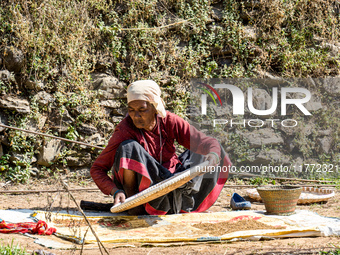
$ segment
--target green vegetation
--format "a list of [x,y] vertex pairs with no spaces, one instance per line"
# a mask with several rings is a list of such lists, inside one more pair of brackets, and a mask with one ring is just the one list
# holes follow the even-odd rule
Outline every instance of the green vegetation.
[[[339,15],[336,14],[332,1],[309,0],[295,1],[262,1],[253,4],[231,0],[217,1],[218,7],[213,6],[211,1],[204,0],[196,1],[172,1],[138,0],[115,3],[108,1],[64,1],[60,0],[34,1],[15,0],[10,3],[2,1],[0,12],[1,16],[1,46],[13,45],[24,52],[26,60],[21,72],[30,80],[41,80],[49,89],[61,92],[78,92],[83,99],[89,91],[84,88],[84,84],[89,81],[91,72],[100,69],[107,70],[122,80],[130,82],[137,79],[153,77],[158,82],[166,75],[174,84],[186,81],[193,77],[241,77],[254,76],[260,70],[273,70],[285,77],[305,77],[310,76],[319,77],[339,74],[339,65],[338,58],[329,56],[330,49],[322,46],[322,42],[331,42],[339,38]],[[221,63],[222,58],[231,58],[231,65]],[[219,18],[214,18],[214,9],[220,9]],[[252,37],[246,32],[249,27],[255,32]]]
[[25,249],[20,248],[19,245],[14,245],[13,239],[10,245],[9,244],[5,245],[1,244],[0,247],[0,254],[3,255],[28,255],[28,254]]
[[254,178],[251,178],[249,181],[250,184],[259,186],[263,185],[267,185],[270,184],[275,185],[276,183],[276,181],[266,177],[258,177]]
[[[102,121],[110,118],[100,104],[102,94],[91,88],[91,74],[100,72],[109,74],[126,83],[139,79],[153,79],[161,85],[168,109],[184,117],[191,97],[187,86],[192,78],[236,78],[265,77],[267,72],[282,77],[317,77],[336,76],[340,74],[340,64],[339,53],[333,47],[340,37],[340,24],[339,8],[330,0],[309,0],[241,1],[231,0],[217,1],[201,0],[197,1],[185,0],[158,1],[154,0],[112,1],[101,0],[71,1],[57,0],[5,0],[0,2],[0,55],[7,55],[7,48],[21,50],[25,60],[19,70],[13,71],[10,81],[0,81],[0,94],[15,95],[29,99],[31,111],[28,116],[11,112],[8,124],[24,128],[31,119],[37,120],[56,112],[61,115],[67,111],[75,120],[63,134],[60,130],[57,134],[70,139],[83,139],[76,129],[83,124],[90,124],[101,130]],[[15,131],[9,131],[9,149],[1,159],[6,179],[21,181],[27,180],[33,157],[42,145],[34,137]],[[329,155],[317,153],[315,133],[307,136],[301,132],[295,139],[299,152],[307,158],[317,158],[321,162],[334,161],[335,151]],[[255,151],[238,134],[234,133],[227,138],[237,142],[227,142],[226,146],[232,146],[231,155],[240,163],[245,162],[249,155]],[[331,116],[337,106],[333,105],[319,115],[315,122],[327,124],[333,131],[335,150],[339,149],[339,122]],[[34,97],[38,90],[27,87],[27,83],[40,83],[43,90],[53,95],[54,100],[42,106]],[[22,154],[23,158],[11,163],[7,162],[14,152]],[[43,128],[43,132],[55,132],[48,123]],[[320,90],[320,98],[334,97]],[[106,141],[111,133],[103,132]],[[319,125],[317,129],[328,128]],[[0,69],[6,66],[1,62]],[[63,152],[61,158],[68,153]]]
[[339,255],[340,253],[340,249],[337,249],[333,251],[320,251],[319,254],[322,255],[320,254],[324,255],[326,254],[329,255]]

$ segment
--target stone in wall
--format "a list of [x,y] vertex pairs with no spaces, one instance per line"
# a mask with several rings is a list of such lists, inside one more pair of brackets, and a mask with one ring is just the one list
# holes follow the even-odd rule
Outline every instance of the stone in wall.
[[77,114],[77,115],[90,113],[91,112],[91,108],[90,110],[87,106],[81,105],[78,106],[74,108],[71,109]]
[[76,116],[83,115],[88,116],[92,115],[92,114],[94,110],[89,107],[82,105],[80,105],[74,108],[70,109],[70,111],[72,114],[72,116]]
[[253,151],[252,151],[250,152],[249,152],[245,161],[243,162],[248,163],[250,163],[255,165],[256,163],[256,159],[257,153]]
[[76,172],[76,176],[78,177],[89,178],[91,177],[90,171],[90,167],[76,167],[71,170],[74,172]]
[[6,84],[11,83],[9,82],[14,82],[15,80],[14,78],[8,70],[1,70],[0,73],[0,81]]
[[328,78],[318,79],[317,78],[316,83],[319,84],[321,83],[322,87],[326,90],[327,93],[333,96],[335,95],[338,96],[340,95],[340,77],[330,77]]
[[297,145],[295,141],[295,137],[293,136],[288,136],[288,138],[287,136],[285,140],[286,148],[287,148],[289,152],[291,152],[295,149],[296,145]]
[[302,158],[298,156],[299,157],[294,158],[291,163],[291,164],[293,168],[291,169],[294,169],[294,173],[297,172],[302,172],[303,170],[303,166],[304,162],[303,158]]
[[312,93],[312,96],[310,100],[306,103],[304,105],[307,110],[312,113],[313,112],[324,108],[322,104],[321,99]]
[[322,47],[323,49],[327,49],[329,52],[331,57],[337,57],[339,55],[340,51],[340,47],[335,45],[336,44],[327,43],[327,42],[323,44]]
[[66,161],[68,166],[70,167],[77,166],[84,166],[89,165],[92,163],[91,154],[88,152],[74,152],[74,153],[66,157]]
[[114,109],[112,110],[112,114],[116,116],[125,116],[127,113],[127,109],[125,108],[117,108],[119,109]]
[[[278,125],[277,128],[282,131],[287,135],[291,136],[297,134],[301,134],[305,136],[308,136],[312,134],[313,128],[314,127],[313,120],[311,120],[307,122],[302,122],[300,121],[296,127],[285,127],[281,125]],[[290,124],[288,125],[293,125],[294,123]]]
[[91,75],[92,77],[92,82],[88,89],[90,89],[99,91],[101,94],[103,99],[109,99],[126,98],[126,89],[125,91],[126,84],[118,80],[118,78],[108,75],[104,73],[95,73]]
[[38,91],[42,91],[45,87],[44,83],[40,81],[33,81],[27,80],[24,82],[24,86],[28,89]]
[[10,47],[5,47],[5,48],[2,55],[3,55],[3,63],[6,69],[12,72],[20,72],[24,64],[25,58],[23,52],[18,49],[12,46]]
[[0,135],[0,143],[8,147],[9,145],[10,147],[10,143],[7,134],[6,136],[4,135]]
[[272,149],[268,151],[261,151],[256,157],[255,161],[259,164],[268,164],[272,163],[279,164],[287,164],[290,162],[289,157],[285,155],[281,152],[280,151],[275,149]]
[[34,98],[38,103],[39,104],[43,106],[48,105],[48,104],[53,102],[54,100],[53,96],[50,94],[44,91],[41,91],[37,93],[34,97]]
[[114,100],[104,100],[100,102],[100,105],[105,107],[114,109],[119,108],[121,108],[122,104],[118,101]]
[[325,129],[327,130],[318,130],[318,136],[329,136],[334,132],[330,129]]
[[53,111],[51,117],[50,116],[51,127],[52,129],[56,129],[59,132],[65,132],[69,129],[67,128],[74,123],[74,120],[66,109],[65,109],[61,112],[57,110]]
[[230,66],[233,62],[232,58],[228,56],[224,57],[221,57],[217,59],[217,61],[220,65],[225,66]]
[[[188,105],[186,110],[186,114],[190,115],[189,116],[189,118],[193,118],[201,116],[201,112],[199,108],[199,107],[192,105]],[[218,115],[216,111],[216,117],[224,116],[223,115],[223,113]]]
[[260,147],[263,145],[276,145],[283,144],[284,142],[283,138],[278,134],[273,131],[272,129],[268,128],[263,128],[265,129],[261,129],[250,132],[237,131],[240,135],[248,140],[251,149],[252,148]]
[[334,101],[333,104],[334,108],[332,109],[335,109],[335,113],[334,111],[335,115],[333,116],[337,116],[340,117],[340,101]]
[[[1,111],[0,112],[0,124],[7,125],[8,125],[8,116]],[[4,131],[6,128],[0,126],[0,132]]]
[[256,41],[257,37],[257,32],[255,27],[249,26],[244,26],[243,29],[243,37],[249,40],[250,41]]
[[44,126],[46,122],[48,116],[40,115],[37,119],[33,118],[28,119],[27,126],[27,130],[33,131],[37,131],[39,132]]
[[86,138],[85,141],[86,143],[98,146],[104,146],[105,142],[103,137],[98,133],[95,134],[91,136]]
[[113,116],[112,119],[113,124],[114,123],[118,123],[122,121],[124,117],[122,116]]
[[329,153],[331,151],[333,144],[333,138],[329,136],[326,136],[322,138],[317,138],[317,143],[319,147],[318,150],[319,148],[319,153]]
[[103,111],[104,109],[104,115],[108,117],[111,116],[112,110],[111,108],[106,108],[104,107]]
[[[270,110],[273,104],[272,99],[272,92],[270,92],[271,94],[269,94],[266,90],[257,88],[252,90],[252,99],[253,107],[257,110]],[[248,112],[249,112],[248,105],[248,103],[246,103],[246,107]],[[270,115],[271,116],[277,113],[276,112],[275,110],[273,114],[272,112]],[[266,117],[265,115],[261,115],[257,117]],[[247,97],[244,98],[248,98],[248,90],[247,92]]]
[[3,108],[10,110],[13,110],[19,113],[28,114],[30,113],[30,108],[28,100],[10,96],[5,96],[1,98],[0,99],[0,107]]
[[111,115],[125,116],[125,115],[127,112],[127,107],[122,106],[122,103],[118,102],[120,101],[112,100],[104,100],[100,102],[100,105],[105,107],[106,115]]
[[283,86],[285,82],[285,80],[281,77],[276,76],[270,73],[265,71],[259,70],[257,72],[259,79],[253,79],[254,82],[258,81],[261,84],[266,85],[269,87],[276,87]]
[[[213,109],[216,115],[216,118],[226,117],[231,114],[232,114],[232,106],[227,104],[228,105],[223,105],[223,107],[216,105],[210,104],[209,107]],[[198,109],[197,108],[198,112],[197,110],[198,115],[195,116],[200,116],[201,114],[200,110]]]
[[338,153],[334,155],[334,161],[335,159],[334,163],[340,163],[340,153]]
[[99,127],[102,131],[103,133],[108,134],[113,133],[114,129],[115,129],[115,125],[109,121],[105,120],[102,120],[99,125],[100,125]]
[[40,154],[39,154],[37,163],[38,165],[49,166],[57,159],[63,148],[64,144],[65,143],[59,140],[53,139],[49,141],[41,148]]
[[223,18],[223,6],[221,5],[216,4],[212,6],[211,12],[211,16],[214,20],[219,21],[221,21]]
[[77,127],[77,131],[86,135],[92,135],[98,132],[97,128],[89,124],[82,123]]
[[[309,91],[311,92],[311,97],[309,101],[303,104],[304,107],[311,113],[320,109],[326,108],[324,107],[323,107],[321,99],[319,96],[315,95],[313,91]],[[302,111],[295,106],[293,107],[295,108],[290,107],[288,108],[287,113],[287,114],[291,114],[294,112],[301,112],[302,115]],[[295,99],[305,98],[306,96],[305,94],[301,93],[294,93],[292,97],[288,97],[291,98],[297,98]]]
[[36,167],[33,167],[29,169],[31,177],[32,176],[35,176],[33,177],[39,176],[39,174],[40,170]]
[[31,164],[37,162],[37,159],[33,156],[30,157],[22,154],[23,153],[17,152],[13,152],[10,158],[11,162],[13,162],[15,161],[17,165],[22,166],[26,166],[27,164]]
[[245,162],[253,165],[280,164],[284,164],[284,165],[289,163],[289,157],[280,151],[275,149],[272,149],[267,151],[268,150],[258,152],[254,152],[254,151],[249,153]]

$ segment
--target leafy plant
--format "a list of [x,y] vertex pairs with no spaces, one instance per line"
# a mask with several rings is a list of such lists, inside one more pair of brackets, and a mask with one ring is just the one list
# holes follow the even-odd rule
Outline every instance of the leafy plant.
[[319,254],[335,255],[339,255],[340,253],[340,249],[336,249],[332,251],[320,251]]
[[15,245],[14,244],[14,240],[13,238],[11,244],[4,245],[0,245],[0,254],[5,255],[27,255],[30,253],[27,253],[25,249],[21,248],[20,248],[19,244]]
[[[333,52],[331,46],[339,37],[340,16],[335,11],[332,0],[311,0],[289,1],[281,0],[267,1],[239,1],[233,0],[215,1],[201,0],[197,1],[181,0],[162,1],[152,0],[114,1],[98,0],[76,1],[51,0],[41,1],[15,0],[0,2],[0,50],[10,46],[19,49],[25,58],[22,69],[15,75],[16,79],[11,83],[0,81],[0,93],[25,97],[30,100],[31,114],[25,118],[20,114],[9,113],[12,117],[10,123],[24,128],[29,119],[48,119],[42,129],[47,132],[56,132],[49,121],[52,113],[70,113],[73,122],[67,124],[68,131],[58,134],[71,139],[84,139],[75,129],[84,122],[98,127],[102,126],[101,120],[111,118],[112,111],[105,112],[100,103],[104,96],[92,88],[91,74],[98,72],[109,74],[128,84],[136,79],[153,79],[159,83],[166,98],[168,109],[183,117],[187,116],[186,110],[190,104],[190,93],[186,90],[191,78],[246,78],[263,75],[267,72],[283,77],[322,77],[339,75],[340,57],[339,52]],[[11,166],[14,173],[28,169],[31,159],[41,145],[33,138],[16,131],[9,131],[9,153],[20,151],[28,161],[8,163],[7,171]],[[317,150],[317,134],[306,135],[302,132],[296,135],[294,141],[299,154],[306,158],[316,158],[323,162],[332,162],[336,157],[335,153],[320,154]],[[225,145],[231,148],[230,153],[234,163],[240,164],[246,162],[258,149],[252,149],[240,135],[231,130]],[[323,129],[329,128],[333,130],[334,151],[339,151],[339,120],[332,115],[337,111],[336,105],[330,105],[329,109],[316,113],[314,119],[319,124],[318,128]],[[40,89],[52,95],[53,101],[43,105],[34,97],[38,90],[26,86],[27,82],[44,84]],[[319,91],[323,102],[336,100],[336,96]],[[214,111],[209,111],[209,118],[214,117]],[[244,84],[240,88],[245,89],[248,85]],[[110,134],[104,134],[105,138]]]
[[254,178],[251,178],[250,180],[250,184],[255,185],[259,185],[257,186],[263,185],[274,184],[276,183],[275,180],[270,180],[269,178],[263,177],[258,177]]

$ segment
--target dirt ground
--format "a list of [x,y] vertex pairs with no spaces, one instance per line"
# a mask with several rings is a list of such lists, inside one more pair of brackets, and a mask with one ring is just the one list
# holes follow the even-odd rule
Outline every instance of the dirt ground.
[[[131,255],[136,254],[238,254],[320,254],[320,251],[327,251],[336,249],[340,249],[340,238],[336,237],[318,237],[316,238],[293,238],[276,240],[256,241],[223,242],[217,243],[196,243],[192,244],[180,243],[172,244],[172,246],[155,247],[136,243],[112,244],[103,244],[110,254],[127,254]],[[41,193],[13,195],[14,194],[0,194],[1,203],[0,209],[16,209],[49,210],[55,211],[77,208],[66,192],[47,193],[41,192]],[[4,244],[13,242],[24,248],[30,253],[37,249],[56,254],[86,254],[91,255],[102,254],[97,246],[85,247],[81,253],[81,246],[77,246],[72,250],[59,250],[49,249],[34,243],[34,239],[20,234],[0,234],[0,243]],[[298,205],[296,209],[306,209],[317,213],[324,216],[336,217],[340,217],[340,195],[338,190],[336,190],[336,195],[326,203],[306,205]],[[33,181],[25,185],[15,185],[0,183],[0,191],[7,190],[48,190],[63,189],[57,178],[53,180]],[[231,210],[229,204],[232,193],[236,192],[243,196],[246,194],[246,188],[229,188],[225,187],[216,203],[210,209],[210,211],[222,211]],[[78,203],[82,200],[110,203],[112,198],[104,195],[98,190],[93,191],[74,191],[72,192]],[[96,188],[95,184],[89,180],[80,180],[69,182],[69,188]],[[265,210],[264,203],[252,202],[252,209],[257,210]],[[56,236],[54,240],[61,241]]]

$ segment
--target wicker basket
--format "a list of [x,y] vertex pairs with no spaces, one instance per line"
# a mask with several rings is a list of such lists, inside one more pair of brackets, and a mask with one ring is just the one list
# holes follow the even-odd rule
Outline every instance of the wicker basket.
[[286,215],[293,214],[295,210],[298,200],[302,191],[302,187],[291,186],[285,185],[287,186],[268,186],[258,187],[257,190],[261,197],[265,205],[266,210],[268,215],[269,214],[282,215]]

